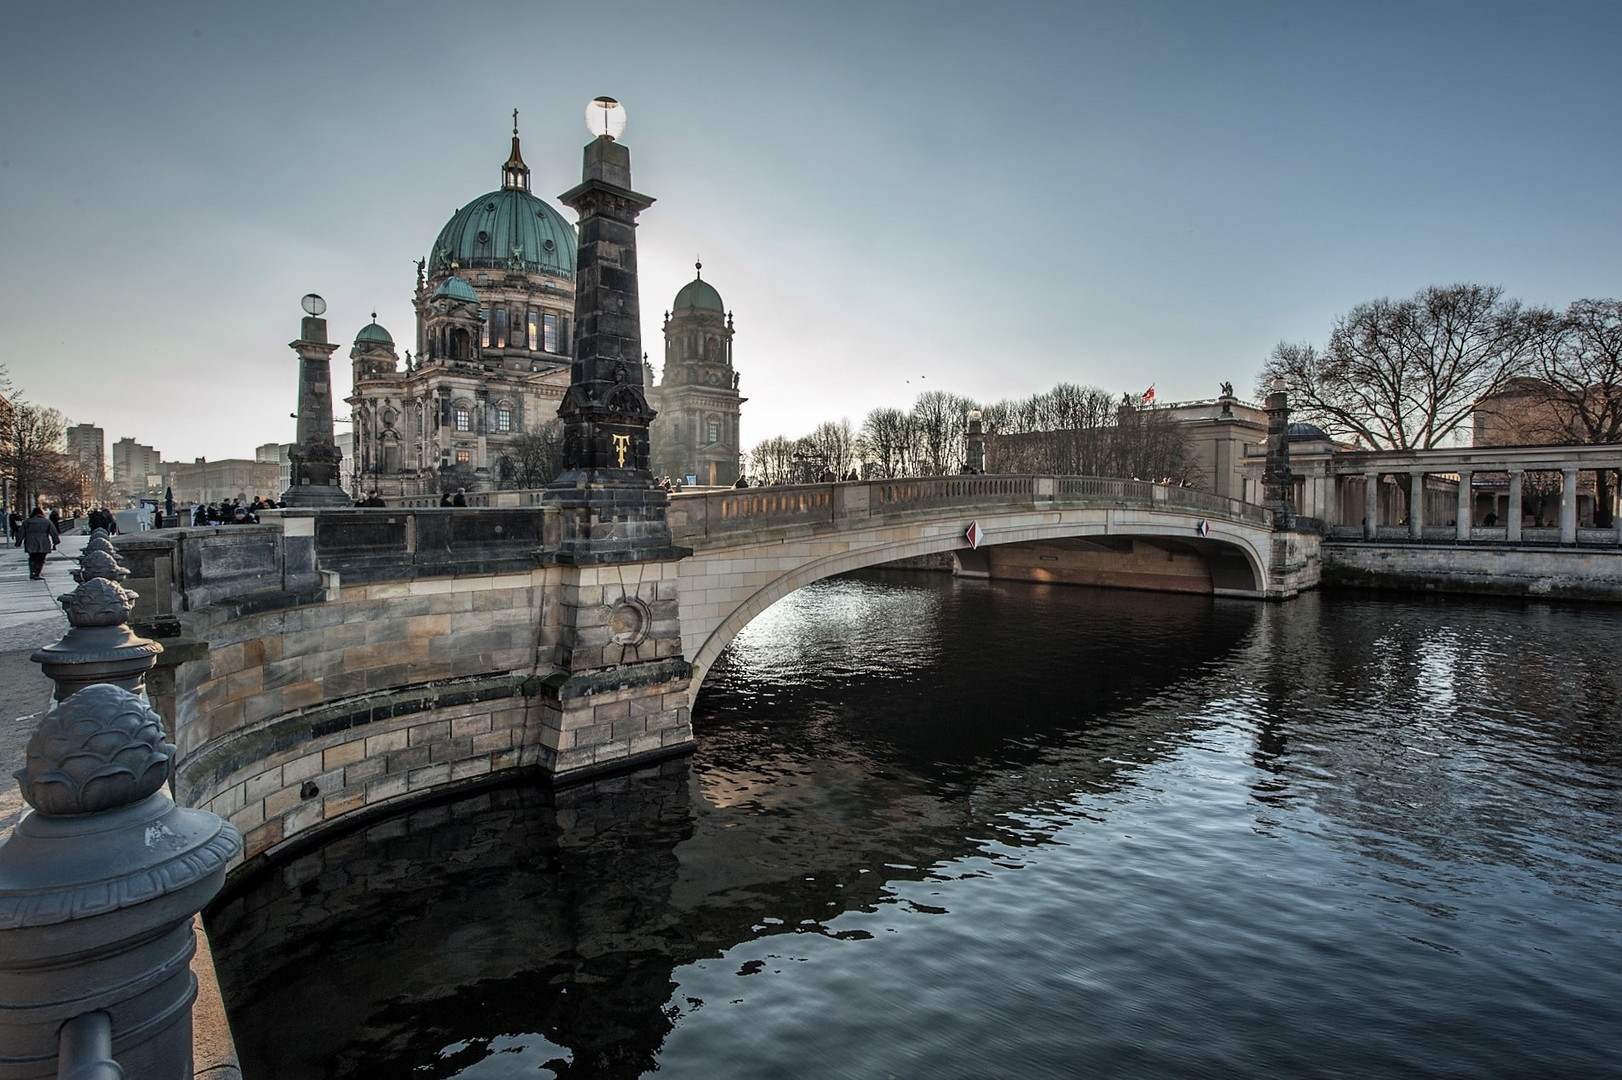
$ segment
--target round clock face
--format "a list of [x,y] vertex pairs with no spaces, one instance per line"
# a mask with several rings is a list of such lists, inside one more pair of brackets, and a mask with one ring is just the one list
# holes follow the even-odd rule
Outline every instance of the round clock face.
[[326,310],[327,304],[319,294],[310,293],[305,295],[301,301],[301,306],[306,313],[312,316],[321,316]]
[[719,385],[721,378],[718,372],[710,372],[708,379],[711,385]]

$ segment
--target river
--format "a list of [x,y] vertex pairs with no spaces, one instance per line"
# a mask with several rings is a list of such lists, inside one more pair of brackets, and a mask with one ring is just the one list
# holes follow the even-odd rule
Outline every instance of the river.
[[1622,679],[1616,665],[1622,610],[1535,603],[1311,594],[1281,605],[872,571],[803,588],[758,617],[719,660],[699,696],[694,756],[583,787],[508,786],[416,808],[338,837],[239,886],[209,913],[211,938],[247,1077],[879,1077],[1622,1077]]

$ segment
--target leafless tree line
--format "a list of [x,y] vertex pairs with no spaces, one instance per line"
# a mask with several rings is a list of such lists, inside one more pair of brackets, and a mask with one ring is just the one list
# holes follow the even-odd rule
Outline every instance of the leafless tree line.
[[749,473],[753,482],[768,484],[809,482],[827,474],[843,478],[853,472],[866,479],[956,474],[967,470],[969,414],[979,409],[986,438],[987,472],[1127,476],[1192,483],[1197,478],[1182,435],[1169,415],[1099,389],[1062,383],[1047,392],[983,406],[970,398],[938,390],[921,394],[910,410],[884,407],[872,410],[857,429],[847,419],[826,422],[798,440],[776,435],[757,444],[750,454]]
[[1425,288],[1406,300],[1383,298],[1356,306],[1336,322],[1323,349],[1309,342],[1280,342],[1258,377],[1258,397],[1280,378],[1289,389],[1294,417],[1320,425],[1331,435],[1385,450],[1436,447],[1471,423],[1482,400],[1507,395],[1517,401],[1502,433],[1511,441],[1543,443],[1611,443],[1622,440],[1622,302],[1610,299],[1575,300],[1564,312],[1523,304],[1496,287],[1461,284]]

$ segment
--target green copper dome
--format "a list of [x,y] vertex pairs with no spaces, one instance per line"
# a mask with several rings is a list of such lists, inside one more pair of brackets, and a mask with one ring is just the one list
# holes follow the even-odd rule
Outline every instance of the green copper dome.
[[355,339],[355,344],[380,344],[392,347],[394,343],[392,338],[388,331],[376,322],[374,316],[374,321],[361,329]]
[[432,298],[446,298],[461,301],[479,303],[479,298],[470,284],[461,278],[453,275],[441,283],[432,294]]
[[510,187],[485,194],[462,207],[441,230],[430,255],[430,269],[437,272],[453,261],[460,269],[517,269],[530,273],[546,273],[572,280],[575,271],[576,239],[574,228],[550,205],[522,188]]
[[[673,311],[692,309],[712,310],[716,312],[724,312],[724,305],[718,292],[698,276],[679,291],[672,306]],[[701,262],[694,266],[701,276]]]

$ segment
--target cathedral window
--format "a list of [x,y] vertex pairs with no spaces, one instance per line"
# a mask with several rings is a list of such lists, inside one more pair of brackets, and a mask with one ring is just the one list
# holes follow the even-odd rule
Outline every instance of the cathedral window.
[[553,313],[546,313],[543,317],[544,343],[544,351],[555,354],[559,352],[559,325],[558,316]]
[[721,437],[721,426],[718,418],[713,417],[706,419],[706,439],[707,443],[712,444],[719,442]]
[[471,431],[471,410],[465,406],[456,406],[453,411],[454,430],[462,432]]
[[457,465],[468,465],[470,462],[470,452],[466,450],[457,450],[455,453],[455,460]]
[[481,345],[484,347],[490,347],[491,343],[491,319],[490,314],[486,309],[481,309],[479,314],[481,319],[482,326],[481,333]]
[[505,306],[494,308],[493,315],[493,328],[491,332],[491,344],[496,348],[503,348],[506,343],[508,323],[508,312]]
[[534,308],[528,310],[527,317],[528,341],[528,348],[537,349],[541,347],[542,339],[539,331],[540,323],[540,313]]
[[513,429],[513,412],[510,406],[498,406],[496,413],[496,430],[501,433],[510,433]]

